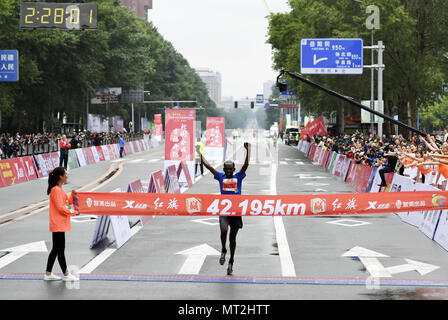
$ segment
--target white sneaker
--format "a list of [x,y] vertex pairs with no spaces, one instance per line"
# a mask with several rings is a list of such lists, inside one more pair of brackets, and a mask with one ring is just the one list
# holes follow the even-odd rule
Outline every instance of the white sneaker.
[[71,274],[66,275],[68,276],[63,276],[62,280],[65,281],[79,281],[79,278]]
[[61,280],[62,278],[58,276],[53,274],[52,272],[50,275],[45,275],[44,278],[45,281],[48,281]]

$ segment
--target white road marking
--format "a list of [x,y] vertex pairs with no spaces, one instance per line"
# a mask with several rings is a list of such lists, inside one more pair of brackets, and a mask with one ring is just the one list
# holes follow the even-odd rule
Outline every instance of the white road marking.
[[[219,219],[215,217],[211,217],[213,218],[198,219],[194,220],[191,221],[204,224],[214,226],[219,224]],[[214,222],[208,222],[210,221],[216,221]]]
[[4,256],[0,258],[0,269],[19,259],[24,256],[30,252],[48,252],[46,245],[44,241],[37,241],[39,242],[34,242],[18,246],[0,250],[0,252],[10,252]]
[[379,278],[390,278],[394,274],[411,271],[417,271],[420,275],[424,275],[429,273],[439,268],[439,266],[428,264],[414,260],[406,259],[407,264],[398,265],[386,268],[382,265],[378,258],[381,257],[389,257],[389,256],[367,249],[360,247],[355,247],[350,250],[341,256],[354,257],[358,257],[372,277]]
[[370,222],[366,222],[362,221],[347,219],[338,219],[340,220],[326,222],[326,223],[338,225],[349,227],[354,227],[371,224]]
[[86,265],[80,270],[79,269],[79,274],[88,274],[92,273],[95,269],[107,259],[118,249],[115,248],[107,248],[104,250],[94,258]]
[[128,163],[130,164],[139,163],[145,160],[146,159],[137,159],[135,160],[129,161]]
[[[294,264],[291,255],[289,247],[283,222],[282,215],[273,217],[276,234],[276,239],[278,247],[280,260],[281,264],[282,276],[287,277],[294,277],[296,276]],[[271,163],[271,168],[270,195],[276,195],[277,193],[276,186],[277,164]]]
[[[106,260],[117,250],[119,249],[115,248],[106,248],[106,249],[96,256],[85,265],[83,266],[79,272],[81,274],[89,274],[92,272],[100,265]],[[142,227],[140,224],[136,224],[131,230],[131,237],[135,235],[136,233],[142,229]]]
[[177,274],[199,274],[201,268],[205,260],[208,255],[214,255],[219,256],[220,252],[206,244],[202,244],[176,253],[176,255],[188,255],[186,260]]

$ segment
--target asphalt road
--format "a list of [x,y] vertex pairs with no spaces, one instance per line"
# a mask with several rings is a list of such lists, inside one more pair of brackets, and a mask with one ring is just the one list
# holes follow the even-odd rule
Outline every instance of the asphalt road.
[[[113,232],[95,248],[89,249],[96,222],[95,216],[82,222],[72,222],[72,231],[66,234],[66,262],[76,271],[97,263],[89,273],[81,273],[80,283],[46,282],[42,279],[49,252],[31,252],[10,263],[4,264],[11,252],[0,252],[0,300],[20,299],[57,300],[126,300],[130,299],[169,300],[295,300],[299,299],[324,300],[448,299],[448,252],[413,227],[404,223],[394,214],[376,214],[359,217],[342,216],[322,217],[244,217],[244,227],[238,234],[233,276],[226,276],[227,263],[222,266],[218,263],[220,247],[218,219],[214,217],[154,217],[140,229],[137,218],[130,218],[135,235],[119,249],[115,251]],[[280,140],[276,148],[260,129],[255,138],[250,129],[243,138],[227,148],[227,159],[235,159],[237,170],[241,168],[245,154],[242,142],[248,140],[252,145],[251,161],[243,186],[243,194],[298,194],[353,193],[354,189],[313,163],[293,146],[285,146]],[[0,250],[44,240],[47,250],[51,249],[51,235],[48,228],[48,207],[46,192],[46,178],[0,189]],[[109,192],[117,188],[125,189],[130,182],[140,179],[146,190],[151,172],[163,169],[164,147],[126,157],[123,161],[108,161],[69,171],[69,184],[63,187],[68,193],[71,189]],[[382,256],[375,259],[385,268],[406,264],[406,258],[439,267],[423,275],[414,270],[396,272],[389,278],[374,279],[359,258],[343,256],[348,251],[358,246],[376,252]],[[210,254],[206,256],[197,275],[181,274],[188,257],[180,252],[197,246],[210,247]],[[218,182],[207,171],[186,193],[219,194]],[[112,253],[100,262],[96,262],[108,249]],[[61,270],[56,262],[53,271],[60,274]],[[216,163],[218,170],[222,170],[222,164]]]

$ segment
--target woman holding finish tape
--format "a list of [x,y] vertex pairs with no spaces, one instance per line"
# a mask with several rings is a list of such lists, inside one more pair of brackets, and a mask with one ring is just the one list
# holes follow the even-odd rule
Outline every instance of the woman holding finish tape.
[[[72,209],[73,200],[72,196],[69,197],[62,188],[62,185],[67,183],[67,173],[64,167],[56,167],[50,174],[48,180],[48,186],[47,193],[50,197],[49,202],[49,217],[50,231],[52,234],[53,247],[49,255],[47,263],[46,274],[43,279],[47,281],[52,280],[79,281],[79,278],[76,277],[68,272],[64,251],[65,251],[65,232],[71,231],[71,222],[70,217],[79,214],[79,212]],[[52,273],[52,269],[56,258],[57,258],[60,266],[64,274],[62,278]]]

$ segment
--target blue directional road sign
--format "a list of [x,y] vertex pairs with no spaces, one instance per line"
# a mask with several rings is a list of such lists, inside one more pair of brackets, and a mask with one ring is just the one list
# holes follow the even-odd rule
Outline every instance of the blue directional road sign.
[[264,103],[264,95],[262,94],[257,94],[256,97],[256,103]]
[[363,74],[363,39],[301,39],[301,73],[306,74]]
[[0,50],[0,82],[13,82],[19,80],[19,56],[17,50]]

